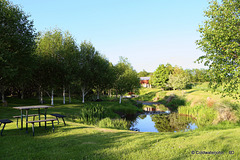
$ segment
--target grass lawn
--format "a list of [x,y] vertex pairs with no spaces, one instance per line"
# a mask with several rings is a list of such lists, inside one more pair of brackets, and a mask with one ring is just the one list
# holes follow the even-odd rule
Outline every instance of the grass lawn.
[[[16,103],[11,103],[9,107],[0,107],[0,119],[7,118],[13,120],[15,123],[7,124],[2,137],[0,137],[0,160],[8,159],[55,159],[59,160],[64,159],[112,159],[139,159],[145,160],[160,159],[237,159],[240,155],[240,127],[237,126],[232,128],[226,129],[210,130],[198,130],[186,132],[170,133],[171,132],[161,133],[143,133],[131,131],[99,128],[91,125],[86,125],[72,121],[70,117],[66,119],[67,126],[64,126],[60,119],[59,125],[55,121],[55,133],[52,133],[52,128],[50,123],[48,124],[48,128],[47,132],[42,126],[41,128],[36,124],[34,138],[32,135],[31,128],[29,128],[29,134],[25,134],[25,130],[20,130],[16,128],[16,120],[10,117],[14,115],[19,115],[19,111],[11,108],[14,106],[34,104],[34,100],[30,100],[26,101],[16,101]],[[53,113],[69,114],[78,113],[79,109],[83,105],[74,100],[74,104],[61,105],[60,102],[55,105],[55,107],[48,110],[48,114]],[[107,107],[114,107],[121,108],[118,102],[98,102]],[[213,152],[221,151],[224,154],[198,154],[200,151]],[[126,101],[123,108],[129,108]],[[229,154],[229,151],[234,151],[234,154]]]
[[[55,124],[56,128],[55,133],[52,133],[50,126],[46,132],[44,127],[36,127],[36,134],[33,138],[31,133],[26,134],[25,131],[17,130],[15,124],[8,124],[3,136],[0,141],[1,150],[0,151],[1,159],[57,159],[115,159],[167,159],[237,159],[240,155],[240,128],[224,130],[204,131],[195,131],[183,133],[141,133],[129,131],[125,131],[110,129],[105,129],[87,125],[67,121],[67,126],[64,126],[61,122],[59,125]],[[220,151],[224,154],[216,155],[209,155],[191,154],[192,151]],[[229,151],[234,151],[234,154],[229,154]]]

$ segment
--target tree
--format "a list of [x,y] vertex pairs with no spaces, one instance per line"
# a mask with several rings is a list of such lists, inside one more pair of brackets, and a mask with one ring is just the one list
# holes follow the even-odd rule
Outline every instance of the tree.
[[[37,72],[36,78],[39,84],[40,89],[41,87],[45,88],[45,90],[51,90],[51,104],[52,106],[54,104],[53,100],[54,96],[54,89],[66,83],[66,79],[65,75],[66,75],[67,68],[65,64],[66,58],[67,53],[65,52],[66,48],[64,49],[65,38],[61,30],[57,29],[53,29],[55,30],[44,32],[46,33],[40,33],[38,37],[36,53],[39,59],[38,64],[39,67]],[[50,96],[50,94],[47,92],[49,96]]]
[[185,73],[183,69],[176,66],[175,66],[173,70],[173,73],[169,75],[169,83],[168,81],[170,88],[171,86],[174,90],[177,89],[182,89],[186,88],[187,85],[189,81],[189,78],[186,72]]
[[76,58],[77,66],[77,70],[75,83],[79,84],[81,87],[82,99],[82,103],[85,103],[85,97],[89,92],[90,90],[94,88],[95,77],[98,75],[95,75],[97,67],[97,66],[95,63],[99,57],[99,52],[96,51],[95,48],[92,43],[84,41],[80,45],[80,50]]
[[130,63],[125,58],[121,57],[120,56],[120,60],[118,63],[115,67],[116,67],[117,78],[115,82],[115,87],[117,91],[120,96],[119,103],[121,103],[122,96],[126,93],[134,90],[140,87],[140,79],[139,79],[136,71],[134,70],[133,69]]
[[24,13],[19,7],[6,0],[1,0],[0,3],[0,62],[0,87],[2,95],[2,100],[4,103],[4,92],[6,88],[9,84],[17,79],[19,81],[18,85],[23,86],[31,76],[31,70],[30,66],[32,65],[32,54],[34,50],[35,44],[34,37],[35,39],[35,30],[33,27],[33,21],[29,20],[29,16]]
[[100,99],[100,92],[108,88],[109,84],[110,82],[111,84],[111,76],[114,76],[111,71],[111,67],[109,62],[106,58],[99,54],[95,58],[95,62],[94,62],[96,66],[95,67],[94,72],[95,78],[93,79],[94,81],[94,86],[97,92],[97,99]]
[[209,73],[211,73],[210,80],[210,86],[214,89],[220,86],[224,87],[223,88],[222,95],[237,96],[239,92],[238,90],[240,83],[239,74],[240,76],[240,63],[239,59],[240,47],[240,41],[239,37],[240,33],[239,27],[240,23],[240,15],[239,10],[240,2],[235,0],[223,0],[220,4],[217,0],[213,0],[210,4],[209,8],[205,12],[205,17],[207,17],[203,25],[200,26],[199,29],[201,39],[196,41],[196,43],[203,52],[206,54],[198,58],[197,62],[204,62],[204,65],[209,67]]
[[143,70],[144,71],[140,71],[138,74],[139,77],[145,77],[149,76],[149,73],[147,71]]
[[159,65],[159,67],[155,70],[157,71],[154,71],[151,82],[153,85],[158,87],[161,88],[165,89],[167,86],[169,78],[170,73],[171,75],[172,70],[172,66],[169,64],[166,65],[166,66],[162,64],[163,65]]

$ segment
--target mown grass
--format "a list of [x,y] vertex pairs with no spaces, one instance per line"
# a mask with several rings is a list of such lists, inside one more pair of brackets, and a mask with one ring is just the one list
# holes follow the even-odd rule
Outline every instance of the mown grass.
[[[70,118],[66,119],[67,126],[64,126],[61,120],[59,125],[55,121],[55,131],[53,134],[52,131],[51,124],[48,124],[48,129],[46,130],[36,124],[35,131],[35,136],[33,137],[31,133],[31,128],[29,128],[29,132],[27,135],[24,130],[20,130],[16,128],[16,120],[10,117],[20,114],[18,110],[12,109],[13,106],[36,104],[34,99],[32,100],[21,101],[13,99],[17,103],[11,104],[11,99],[8,99],[10,107],[0,107],[0,119],[7,118],[13,120],[15,123],[7,124],[4,132],[4,136],[0,137],[0,160],[31,159],[42,159],[46,160],[51,159],[57,159],[61,160],[70,159],[97,159],[105,160],[136,159],[140,160],[153,159],[200,159],[238,159],[240,156],[240,127],[235,124],[228,125],[228,128],[224,123],[203,129],[198,129],[193,131],[172,133],[168,132],[160,133],[143,133],[131,131],[101,128],[91,125],[87,125],[75,122]],[[59,97],[59,104],[56,100],[55,108],[49,108],[48,113],[77,114],[83,105],[76,100],[73,104],[62,105]],[[120,109],[122,107],[118,103],[113,101],[114,102],[93,102],[97,104],[101,103],[105,107]],[[216,152],[220,151],[224,154],[196,154],[197,151]],[[127,108],[129,102],[125,101],[122,108]],[[229,154],[229,151],[234,151],[234,154]],[[133,105],[129,108],[137,107]],[[193,150],[195,154],[191,154]]]
[[[62,124],[56,125],[55,133],[52,134],[50,126],[46,132],[44,127],[36,127],[36,134],[33,138],[31,134],[26,134],[25,131],[17,130],[14,123],[7,125],[4,137],[1,137],[0,144],[1,148],[0,152],[2,160],[21,159],[60,159],[95,159],[108,160],[136,159],[141,160],[152,159],[156,160],[165,159],[237,159],[240,155],[240,132],[240,128],[229,129],[225,130],[205,131],[195,131],[175,133],[143,133],[110,129],[104,129],[92,126],[67,121],[67,127]],[[192,151],[221,151],[225,154],[217,155],[209,155],[191,154]],[[234,151],[234,154],[229,154],[229,151]]]

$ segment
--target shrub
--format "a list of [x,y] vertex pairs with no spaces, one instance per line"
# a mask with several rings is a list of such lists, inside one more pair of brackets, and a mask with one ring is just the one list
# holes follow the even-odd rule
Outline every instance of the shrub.
[[128,130],[130,126],[130,123],[124,119],[115,119],[113,120],[108,117],[106,118],[105,118],[99,121],[98,126],[102,128],[110,128],[121,129]]

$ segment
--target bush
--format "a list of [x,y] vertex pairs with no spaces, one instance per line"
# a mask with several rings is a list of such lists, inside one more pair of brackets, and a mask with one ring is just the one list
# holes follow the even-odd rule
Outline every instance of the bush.
[[115,119],[113,120],[107,117],[108,118],[105,118],[100,121],[99,120],[98,126],[101,128],[108,128],[121,129],[128,130],[130,126],[130,123],[124,119]]

